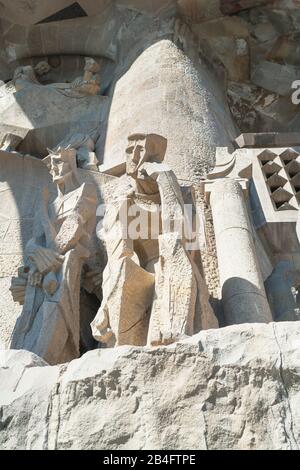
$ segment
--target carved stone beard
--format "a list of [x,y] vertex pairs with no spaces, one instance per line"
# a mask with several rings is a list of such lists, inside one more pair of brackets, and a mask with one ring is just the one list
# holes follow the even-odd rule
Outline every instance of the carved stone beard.
[[127,158],[126,167],[126,173],[133,178],[137,175],[137,166],[131,159]]

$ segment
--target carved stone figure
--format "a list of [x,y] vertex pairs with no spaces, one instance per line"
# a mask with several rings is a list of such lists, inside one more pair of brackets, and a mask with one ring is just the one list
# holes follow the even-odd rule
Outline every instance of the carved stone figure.
[[100,69],[100,65],[92,58],[88,57],[85,58],[85,63],[83,79],[83,87],[84,93],[89,94],[96,94],[99,92],[100,88],[100,77],[98,73]]
[[70,360],[79,356],[79,307],[80,279],[83,261],[89,256],[88,241],[95,225],[96,201],[96,193],[93,185],[85,183],[80,185],[77,179],[76,150],[71,148],[66,149],[60,148],[59,152],[51,154],[44,160],[50,171],[53,181],[57,185],[58,193],[57,197],[51,202],[48,189],[46,187],[41,195],[40,206],[35,218],[34,237],[28,242],[25,250],[26,260],[26,266],[19,268],[19,276],[12,280],[11,291],[15,301],[23,305],[23,311],[17,321],[12,338],[11,347],[15,349],[26,349],[44,358],[48,363],[53,364]]
[[94,59],[89,57],[85,57],[85,61],[84,72],[83,76],[76,79],[71,83],[70,87],[72,91],[78,93],[82,95],[95,95],[99,93],[100,89],[100,77],[97,72],[100,70],[100,66]]
[[[93,95],[97,95],[100,90],[100,77],[97,72],[100,70],[100,66],[92,57],[85,57],[85,63],[83,76],[77,78],[71,83],[52,83],[43,86],[54,88],[61,93],[66,93],[72,97],[76,97]],[[36,76],[42,76],[46,74],[51,70],[51,66],[45,61],[41,61],[34,67],[30,65],[17,67],[14,73],[13,80],[13,84],[15,88],[15,91],[19,91],[29,85],[42,85]]]
[[[110,346],[124,344],[144,345],[147,341],[153,345],[170,343],[194,332],[195,314],[202,315],[205,320],[202,327],[217,327],[217,322],[205,296],[198,292],[200,274],[185,247],[185,241],[182,235],[184,220],[184,206],[180,188],[174,173],[163,162],[167,145],[166,139],[158,135],[135,134],[129,137],[126,162],[126,174],[120,178],[120,183],[111,203],[106,209],[103,224],[102,236],[106,244],[108,258],[108,262],[103,274],[103,301],[96,317],[92,324],[93,335],[97,340]],[[135,226],[134,213],[140,212],[141,220],[145,221],[146,233],[134,233],[131,228]],[[153,214],[156,214],[157,232],[153,234]]]

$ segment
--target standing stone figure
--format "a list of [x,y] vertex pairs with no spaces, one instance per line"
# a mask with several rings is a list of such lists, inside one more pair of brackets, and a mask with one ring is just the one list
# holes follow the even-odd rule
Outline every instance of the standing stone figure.
[[[108,262],[103,274],[103,300],[96,317],[91,325],[95,339],[110,346],[125,344],[143,345],[147,342],[152,345],[167,344],[194,333],[195,316],[200,315],[202,319],[202,328],[217,327],[217,321],[208,302],[208,297],[204,291],[200,292],[201,276],[199,271],[185,247],[185,240],[182,236],[184,221],[184,205],[179,184],[172,170],[162,163],[165,155],[167,144],[166,139],[158,135],[135,134],[129,137],[126,161],[126,174],[121,177],[114,196],[107,207],[103,221],[102,236],[106,245]],[[132,229],[136,224],[134,216],[139,211],[141,233],[135,233]],[[155,219],[157,231],[153,230]]]
[[83,261],[89,256],[88,243],[91,234],[95,227],[96,201],[96,192],[93,185],[84,183],[80,186],[77,179],[76,150],[71,148],[67,149],[61,148],[57,154],[51,154],[43,160],[48,167],[54,183],[57,185],[58,195],[54,201],[50,203],[48,187],[44,189],[40,201],[40,206],[36,214],[33,238],[27,244],[25,250],[26,266],[19,268],[19,276],[12,280],[11,291],[15,301],[23,305],[22,313],[18,319],[12,337],[11,348],[29,350],[43,358],[50,364],[54,364],[71,360],[79,356],[79,339],[80,335],[79,326],[80,321],[79,311],[80,280]]

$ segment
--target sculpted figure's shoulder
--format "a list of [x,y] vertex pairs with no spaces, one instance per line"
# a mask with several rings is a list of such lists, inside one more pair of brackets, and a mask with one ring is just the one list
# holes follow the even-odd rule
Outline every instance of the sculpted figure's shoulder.
[[77,196],[77,200],[76,205],[74,209],[79,212],[82,217],[87,221],[95,212],[95,206],[97,202],[97,193],[95,185],[91,183],[84,183],[76,190]]

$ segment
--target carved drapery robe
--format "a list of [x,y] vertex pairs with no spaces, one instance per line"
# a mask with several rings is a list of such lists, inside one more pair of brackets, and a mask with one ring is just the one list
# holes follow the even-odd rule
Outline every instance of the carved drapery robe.
[[[179,185],[173,172],[166,165],[156,164],[154,168],[157,173],[155,177],[137,181],[136,187],[130,189],[130,178],[124,175],[120,180],[116,201],[108,207],[104,217],[103,232],[107,250],[108,262],[103,274],[103,300],[97,315],[92,323],[93,336],[99,341],[111,346],[124,344],[141,345],[148,343],[152,345],[167,344],[193,334],[195,317],[199,315],[202,328],[217,327],[218,323],[208,301],[208,292],[200,273],[186,249],[183,231],[184,225],[184,205]],[[148,238],[133,240],[127,230],[131,221],[129,214],[133,205],[145,213],[156,212],[160,215],[155,239],[151,239],[151,219],[148,218]]]

